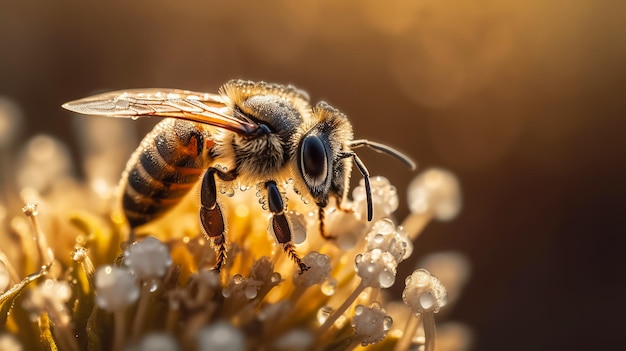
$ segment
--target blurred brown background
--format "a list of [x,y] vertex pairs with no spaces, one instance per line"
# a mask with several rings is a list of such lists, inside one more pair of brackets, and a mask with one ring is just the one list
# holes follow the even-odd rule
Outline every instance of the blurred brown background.
[[[314,100],[325,99],[351,116],[357,136],[387,142],[414,155],[421,168],[440,166],[456,172],[464,190],[464,210],[453,223],[433,223],[416,243],[416,256],[443,250],[457,250],[467,255],[472,263],[472,277],[462,298],[447,318],[468,324],[475,333],[474,350],[581,349],[617,349],[623,347],[625,278],[622,273],[626,210],[624,135],[626,60],[626,3],[616,1],[464,0],[374,1],[137,1],[129,2],[43,1],[3,2],[0,6],[0,95],[17,102],[24,118],[15,137],[21,142],[38,133],[48,133],[67,141],[79,160],[72,115],[59,107],[61,103],[102,90],[141,87],[169,87],[213,91],[232,77],[294,84],[307,90]],[[362,157],[373,174],[385,174],[403,193],[413,175],[391,159],[364,150]],[[140,124],[138,135],[146,132],[155,121]],[[413,269],[412,263],[403,263],[405,272]],[[404,204],[399,217],[409,212]]]

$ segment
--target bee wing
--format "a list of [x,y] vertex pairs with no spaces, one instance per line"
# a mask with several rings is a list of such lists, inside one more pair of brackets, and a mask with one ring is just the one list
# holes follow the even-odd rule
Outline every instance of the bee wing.
[[242,116],[234,117],[227,104],[228,100],[222,95],[173,89],[156,89],[135,89],[110,92],[68,102],[61,106],[66,109],[76,113],[111,117],[132,118],[149,117],[153,116],[177,118],[211,125],[247,135],[253,134],[258,129],[258,125]]

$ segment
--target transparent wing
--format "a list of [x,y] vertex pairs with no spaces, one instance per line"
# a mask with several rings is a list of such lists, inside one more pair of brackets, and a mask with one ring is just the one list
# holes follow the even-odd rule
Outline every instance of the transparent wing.
[[258,128],[257,124],[241,115],[234,116],[227,105],[228,99],[218,94],[214,94],[172,89],[147,88],[149,89],[136,89],[116,91],[100,94],[89,97],[68,102],[61,106],[66,109],[76,113],[111,117],[132,118],[149,117],[153,116],[177,118],[211,125],[247,135],[255,133]]

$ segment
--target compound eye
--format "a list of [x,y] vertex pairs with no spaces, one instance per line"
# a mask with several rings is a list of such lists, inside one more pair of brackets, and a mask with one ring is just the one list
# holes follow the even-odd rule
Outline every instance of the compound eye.
[[325,181],[327,177],[328,161],[326,149],[322,140],[317,135],[309,135],[304,139],[301,151],[301,168],[305,177],[305,179],[311,182],[315,185],[319,185]]

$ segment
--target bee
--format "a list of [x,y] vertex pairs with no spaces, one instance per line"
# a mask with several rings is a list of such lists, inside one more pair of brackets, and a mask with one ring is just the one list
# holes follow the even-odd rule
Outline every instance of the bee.
[[245,186],[255,186],[263,190],[266,206],[272,215],[270,221],[277,241],[302,272],[308,269],[296,252],[292,240],[292,231],[286,216],[286,202],[277,186],[291,179],[313,199],[318,208],[319,225],[322,236],[329,238],[324,229],[324,209],[329,203],[330,198],[335,198],[338,209],[346,199],[353,163],[364,178],[367,207],[367,219],[371,222],[373,208],[368,169],[353,150],[362,147],[368,147],[395,157],[414,170],[415,164],[410,158],[389,146],[363,139],[354,139],[352,126],[345,115],[325,102],[319,102],[313,106],[307,93],[290,85],[286,85],[238,80],[231,80],[221,87],[217,94],[171,89],[140,89],[109,92],[69,102],[62,105],[65,109],[82,114],[136,119],[142,117],[164,117],[144,139],[127,164],[120,186],[122,207],[132,229],[154,220],[174,206],[200,181],[200,202],[199,217],[202,230],[216,251],[215,269],[219,271],[225,262],[227,250],[225,219],[217,195],[217,183],[236,181]]

